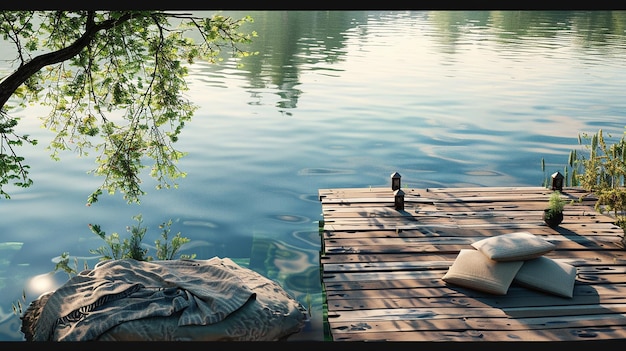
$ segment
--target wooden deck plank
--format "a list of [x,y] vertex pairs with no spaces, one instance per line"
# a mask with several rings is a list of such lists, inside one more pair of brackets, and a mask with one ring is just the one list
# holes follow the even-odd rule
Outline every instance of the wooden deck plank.
[[[453,342],[476,341],[581,341],[626,339],[626,253],[621,243],[623,232],[611,216],[594,211],[595,198],[580,188],[565,188],[561,197],[570,200],[565,207],[565,219],[558,228],[550,228],[543,223],[541,215],[551,191],[542,187],[452,188],[402,189],[405,193],[405,207],[400,212],[394,208],[393,190],[386,188],[319,189],[319,194],[324,220],[321,227],[322,253],[320,258],[331,337],[336,341],[444,341]],[[441,279],[461,249],[471,248],[471,243],[484,238],[524,230],[555,243],[556,249],[545,256],[576,266],[577,272],[574,297],[570,299],[532,290],[512,284],[506,295],[498,296],[447,284]]]
[[[459,309],[472,308],[494,308],[491,305],[479,299],[461,298],[442,298],[438,297],[417,299],[417,298],[386,297],[385,299],[378,298],[358,299],[345,299],[339,298],[329,299],[328,303],[334,307],[336,313],[341,313],[341,311],[348,311],[369,309],[400,308],[423,308],[435,309],[444,304],[457,305]],[[525,307],[532,303],[540,304],[540,307],[547,307],[566,306],[568,310],[572,310],[567,306],[574,305],[596,306],[623,305],[626,301],[626,297],[604,297],[602,302],[597,302],[595,297],[589,296],[582,296],[575,299],[558,298],[552,298],[549,296],[542,296],[539,298],[535,297],[531,298],[508,298],[500,300],[499,308],[504,308]]]
[[477,330],[471,329],[434,331],[409,331],[373,332],[354,334],[339,334],[333,341],[385,341],[392,342],[423,341],[440,343],[493,342],[529,342],[585,341],[606,340],[612,341],[626,339],[626,330],[621,325],[616,327],[544,329],[530,329],[514,331],[504,330]]
[[[626,284],[576,284],[574,288],[574,296],[570,298],[561,297],[513,285],[505,296],[495,297],[484,293],[450,288],[443,290],[416,287],[388,289],[365,289],[335,290],[329,291],[327,295],[328,301],[334,304],[338,301],[349,300],[380,300],[406,298],[412,299],[426,305],[438,304],[441,300],[453,298],[457,299],[458,303],[470,303],[474,300],[482,301],[487,297],[491,303],[495,303],[499,306],[510,306],[524,304],[547,304],[592,303],[608,303],[612,301],[620,301],[626,297]],[[440,291],[446,294],[440,296]],[[453,303],[453,301],[444,300],[448,302]]]
[[[333,238],[327,240],[326,247],[349,246],[374,246],[415,245],[419,246],[429,244],[463,246],[463,248],[470,249],[473,242],[483,239],[483,237],[399,237],[393,238],[349,238],[341,239]],[[620,249],[621,245],[611,236],[597,236],[593,237],[573,236],[549,236],[547,235],[542,237],[553,244],[559,249],[579,249],[593,247],[608,249]]]
[[[348,263],[399,262],[416,261],[416,256],[411,253],[386,253],[382,254],[342,254],[340,255],[328,254],[320,259],[325,266],[332,267],[331,264]],[[626,264],[626,252],[621,249],[616,251],[608,251],[598,252],[591,258],[587,252],[575,251],[567,252],[567,256],[564,261],[575,266],[598,265],[608,264],[621,265]],[[421,264],[428,264],[428,261],[441,261],[439,260],[453,261],[456,257],[458,253],[423,253],[419,256]],[[557,252],[550,252],[544,255],[554,259],[560,259],[562,255]]]
[[[396,261],[374,262],[341,263],[335,264],[325,264],[325,273],[348,272],[353,272],[358,271],[362,272],[373,271],[394,271],[446,269],[452,264],[455,258],[456,254],[452,254],[449,259],[437,261],[432,260],[414,261]],[[593,272],[612,273],[626,273],[626,265],[617,265],[612,262],[606,262],[602,265],[596,260],[582,260],[567,258],[552,258],[556,261],[571,264],[577,266],[577,273]],[[593,263],[593,267],[588,265]]]
[[[410,222],[398,223],[393,227],[387,227],[383,224],[355,223],[349,223],[337,224],[331,223],[325,224],[325,229],[336,231],[356,230],[360,231],[375,230],[412,230],[433,228],[448,229],[459,229],[464,228],[475,229],[484,228],[497,230],[498,229],[506,230],[509,232],[513,230],[522,230],[527,231],[534,228],[545,226],[542,222],[536,221],[523,223],[519,222],[509,222],[491,223],[487,222],[479,223],[469,223],[461,224],[451,221],[447,223],[441,221],[436,223],[422,223]],[[561,229],[568,231],[584,230],[593,231],[602,231],[619,235],[619,227],[607,224],[597,223],[582,224],[584,225],[564,221],[561,225]]]
[[[428,286],[440,286],[445,283],[439,278],[443,277],[447,269],[442,270],[412,270],[394,271],[372,272],[336,272],[328,273],[324,272],[323,279],[329,283],[352,281],[356,280],[360,282],[412,279],[418,282],[423,279]],[[579,283],[597,283],[601,282],[622,283],[626,283],[626,277],[623,273],[611,271],[593,270],[587,271],[579,271],[576,278]]]
[[424,319],[429,321],[439,319],[487,318],[494,319],[500,318],[504,320],[528,318],[535,318],[581,316],[621,314],[626,312],[626,304],[605,305],[601,304],[591,304],[589,305],[545,306],[535,306],[529,307],[525,306],[515,307],[495,308],[491,306],[483,307],[447,307],[425,308],[397,308],[393,307],[387,308],[350,310],[340,311],[328,315],[333,322],[358,321],[362,322],[379,321],[412,320]]
[[[396,237],[422,237],[426,236],[431,237],[489,237],[495,235],[510,233],[512,229],[503,227],[497,227],[485,228],[484,226],[476,227],[478,226],[453,227],[436,225],[430,226],[426,225],[418,228],[398,230],[394,229],[362,230],[348,230],[326,231],[322,233],[324,240],[335,239],[364,238],[372,238],[381,237],[385,238]],[[595,236],[607,236],[614,237],[616,234],[614,226],[603,226],[600,228],[593,226],[578,227],[574,235]],[[540,227],[530,227],[522,230],[532,234],[544,236],[556,235],[554,229],[542,226]],[[564,227],[563,234],[557,231],[558,235],[568,236]],[[575,226],[569,225],[570,229]]]
[[420,331],[461,330],[534,330],[557,329],[565,325],[574,328],[581,328],[615,326],[624,326],[626,314],[599,314],[597,315],[571,316],[507,319],[505,323],[501,320],[490,318],[475,318],[471,317],[460,319],[460,318],[432,320],[404,320],[367,322],[353,321],[337,322],[332,331],[337,334],[367,333],[371,332]]

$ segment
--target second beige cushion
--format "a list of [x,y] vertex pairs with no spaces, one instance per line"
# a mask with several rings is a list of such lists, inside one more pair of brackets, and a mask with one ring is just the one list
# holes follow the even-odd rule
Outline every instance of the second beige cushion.
[[504,234],[479,240],[470,245],[480,251],[489,258],[496,261],[510,261],[527,260],[536,258],[555,249],[555,245],[539,236],[526,232],[513,232],[515,233]]
[[514,282],[525,287],[557,295],[563,297],[572,298],[576,276],[576,268],[573,266],[564,262],[556,261],[547,257],[540,257],[525,262],[515,276]]

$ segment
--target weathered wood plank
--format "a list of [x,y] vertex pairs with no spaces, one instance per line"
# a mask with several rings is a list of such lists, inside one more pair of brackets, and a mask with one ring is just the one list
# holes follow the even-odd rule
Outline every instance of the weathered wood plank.
[[[329,303],[340,300],[380,300],[405,298],[412,299],[426,305],[440,305],[443,301],[455,305],[470,303],[474,300],[486,302],[493,306],[537,305],[543,304],[554,305],[576,303],[610,303],[622,301],[626,296],[626,285],[622,284],[575,284],[573,298],[566,298],[521,287],[513,283],[506,296],[496,296],[477,291],[467,292],[462,292],[451,286],[447,286],[440,290],[429,288],[420,288],[366,289],[332,290],[327,293]],[[442,296],[439,291],[446,294]],[[457,300],[447,300],[453,298]]]
[[435,331],[401,331],[340,334],[332,340],[337,341],[372,341],[402,342],[411,341],[415,342],[458,343],[474,342],[478,343],[493,342],[547,342],[570,341],[618,340],[626,339],[626,330],[621,325],[616,327],[544,329],[540,330],[532,329],[512,331],[506,330],[479,330],[471,329]]
[[[329,298],[328,304],[333,307],[335,312],[340,313],[340,311],[350,311],[358,309],[413,308],[423,308],[436,309],[444,305],[456,306],[461,309],[468,308],[495,308],[491,300],[486,299],[454,298],[445,298],[435,297],[426,299],[385,297],[385,299],[379,298],[357,299]],[[602,304],[606,307],[609,307],[613,304],[622,304],[626,303],[626,297],[603,298],[603,302],[597,302],[597,298],[589,296],[581,296],[574,299],[569,299],[547,296],[541,296],[533,299],[511,298],[498,300],[498,308],[505,308],[526,307],[530,305],[537,307],[546,307]]]
[[[449,287],[458,290],[462,290],[466,292],[465,288],[446,284],[441,278],[445,274],[445,270],[440,271],[438,276],[436,269],[431,271],[414,271],[392,272],[360,273],[324,273],[322,277],[324,281],[327,290],[374,289],[408,288],[419,287],[431,287],[442,288]],[[581,272],[576,279],[576,284],[619,284],[626,283],[626,277],[622,274],[606,274],[599,272]]]
[[[389,218],[406,217],[410,216],[418,218],[423,217],[459,217],[463,216],[480,218],[505,217],[515,216],[522,217],[530,217],[541,218],[542,212],[546,205],[542,202],[523,207],[507,208],[503,205],[497,209],[490,203],[489,208],[474,206],[470,208],[466,207],[454,206],[447,207],[435,206],[421,207],[423,206],[405,206],[404,212],[400,212],[392,207],[365,207],[354,208],[343,207],[338,209],[328,208],[323,212],[325,220],[331,220],[337,218]],[[566,206],[564,210],[564,215],[569,216],[577,216],[581,221],[587,216],[589,221],[599,220],[614,221],[610,216],[598,216],[591,214],[589,207],[581,206],[570,207]]]
[[[351,272],[386,271],[407,271],[422,270],[447,269],[453,262],[456,256],[451,259],[445,260],[395,261],[375,262],[340,263],[336,264],[324,263],[324,273]],[[572,264],[577,267],[577,272],[584,273],[600,272],[605,274],[626,273],[626,265],[617,265],[611,262],[607,262],[603,265],[592,259],[584,261],[578,259],[564,258],[554,258],[555,261]]]
[[[476,298],[490,301],[495,307],[504,296],[497,296],[479,291],[448,285],[442,285],[430,286],[417,286],[417,281],[401,280],[395,282],[385,283],[380,281],[372,282],[342,282],[329,284],[327,291],[328,298],[348,298],[353,296],[357,298],[374,294],[381,294],[381,298],[388,295],[407,293],[407,295],[416,299],[427,298]],[[607,284],[585,284],[577,283],[574,287],[574,298],[581,296],[590,296],[599,302],[601,294],[612,297],[626,289],[623,283]],[[562,299],[562,298],[513,284],[509,289],[505,297],[510,300],[519,299],[539,299],[548,297]]]
[[[333,238],[326,240],[326,247],[329,248],[337,246],[382,246],[431,244],[442,245],[462,245],[466,248],[471,248],[470,245],[475,242],[484,239],[483,237],[388,237],[384,238],[376,237],[362,238]],[[607,249],[621,249],[620,244],[616,242],[614,237],[608,237],[598,236],[594,237],[546,235],[541,237],[543,238],[556,246],[556,249],[567,249],[571,250],[584,248],[585,249],[600,247]]]
[[554,306],[510,307],[501,309],[490,307],[458,308],[452,307],[426,308],[393,308],[367,309],[338,311],[327,316],[334,322],[359,321],[363,322],[378,321],[423,320],[465,318],[497,318],[512,319],[548,317],[587,316],[592,315],[623,314],[626,310],[626,305],[622,304],[603,305],[598,303],[588,305]]
[[594,226],[586,226],[581,229],[577,229],[574,235],[566,234],[568,229],[560,228],[557,230],[546,226],[536,227],[532,227],[521,230],[515,230],[500,227],[496,228],[480,227],[457,227],[453,228],[434,225],[432,226],[423,226],[419,228],[397,230],[393,229],[353,230],[342,230],[338,231],[324,230],[322,234],[324,240],[355,238],[387,238],[396,237],[400,238],[407,237],[467,237],[482,238],[505,234],[517,231],[524,231],[543,237],[553,235],[561,235],[565,237],[580,236],[592,237],[599,236],[607,236],[615,240],[616,236],[616,229],[612,226],[600,229]]
[[[408,242],[393,244],[351,245],[344,245],[340,242],[335,243],[330,241],[324,245],[327,253],[337,254],[344,253],[359,253],[363,254],[386,253],[417,253],[446,252],[450,253],[454,252],[458,253],[462,249],[470,249],[470,245],[464,244],[428,243]],[[555,242],[556,250],[593,250],[597,251],[608,250],[614,250],[622,248],[619,243],[596,243],[589,241],[587,245],[571,242]]]
[[464,308],[450,307],[426,308],[393,308],[367,309],[339,311],[328,315],[333,322],[357,321],[381,321],[446,319],[459,318],[527,318],[548,317],[581,316],[614,313],[621,314],[626,312],[626,304],[614,304],[608,305],[596,304],[588,305],[550,306],[532,306],[499,308],[487,307]]
[[[566,205],[564,222],[557,228],[549,228],[540,217],[552,191],[542,187],[476,187],[472,188],[450,188],[402,189],[405,193],[404,209],[399,211],[394,208],[393,192],[388,188],[319,189],[324,221],[321,227],[322,251],[320,258],[330,330],[335,341],[363,340],[414,341],[577,341],[626,339],[626,253],[621,242],[624,233],[612,217],[594,210],[595,198],[580,188],[565,188],[561,197],[572,201]],[[567,299],[512,284],[506,295],[497,296],[446,283],[441,279],[462,248],[471,248],[471,243],[480,239],[521,230],[543,237],[557,246],[545,256],[576,266],[577,274],[573,298]]]
[[[541,216],[541,212],[537,212],[519,213],[512,213],[506,212],[498,214],[490,213],[474,214],[465,212],[457,214],[445,213],[435,216],[406,216],[384,217],[370,216],[366,214],[356,214],[352,217],[346,216],[329,216],[329,218],[324,220],[325,224],[342,225],[373,225],[386,227],[390,229],[396,228],[400,225],[448,223],[459,226],[479,224],[486,224],[520,222],[529,222],[536,226],[545,225]],[[569,224],[576,225],[594,225],[598,227],[606,227],[611,228],[615,227],[613,219],[607,216],[573,216],[564,211],[564,219],[561,226],[565,226]]]
[[[323,276],[323,280],[329,284],[340,282],[358,281],[362,283],[367,282],[381,282],[384,284],[389,280],[396,280],[415,279],[414,284],[422,283],[422,286],[443,286],[446,284],[441,279],[447,270],[431,269],[433,270],[410,270],[402,271],[348,272],[334,272],[328,273],[324,272]],[[579,283],[591,283],[595,284],[602,283],[626,283],[626,275],[622,274],[612,274],[613,271],[591,270],[583,271],[577,273],[576,281]]]
[[[426,265],[428,261],[453,261],[459,253],[453,252],[451,253],[422,253],[417,257],[412,253],[389,253],[381,254],[377,253],[371,254],[326,254],[320,258],[321,263],[325,265],[329,264],[350,263],[398,262],[407,262],[419,261]],[[578,267],[592,265],[622,265],[626,264],[626,251],[621,250],[596,252],[578,251],[554,251],[544,255],[554,259],[558,259]]]
[[[325,224],[324,229],[335,231],[346,231],[350,230],[355,231],[384,230],[416,230],[429,228],[450,229],[450,230],[463,228],[474,229],[482,228],[486,229],[514,231],[522,230],[526,231],[534,228],[541,227],[548,228],[543,221],[537,220],[527,223],[503,221],[496,223],[463,223],[459,224],[453,221],[435,221],[428,223],[425,221],[419,223],[406,221],[402,222],[392,223],[388,225],[381,223],[376,224],[366,223],[344,223],[338,224],[330,222]],[[572,231],[581,230],[590,231],[601,231],[618,235],[624,235],[619,233],[619,227],[608,223],[591,223],[581,224],[565,221],[560,225],[559,230]]]
[[626,314],[605,314],[578,316],[567,316],[532,318],[508,319],[504,321],[500,319],[486,318],[475,318],[471,317],[465,318],[417,320],[381,321],[371,322],[349,321],[332,321],[332,332],[337,335],[341,334],[404,331],[435,331],[458,330],[534,330],[557,329],[566,326],[573,328],[590,328],[612,326],[618,327],[626,324]]

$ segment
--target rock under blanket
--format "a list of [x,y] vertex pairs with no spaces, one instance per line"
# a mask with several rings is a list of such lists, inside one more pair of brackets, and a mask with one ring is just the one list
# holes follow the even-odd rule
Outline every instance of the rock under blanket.
[[[215,257],[208,260],[170,260],[146,262],[129,259],[102,261],[94,269],[79,273],[49,296],[33,325],[32,341],[145,340],[271,340],[283,338],[300,330],[306,317],[302,306],[288,295],[279,285],[253,271],[241,267],[228,258],[222,259]],[[205,329],[212,326],[220,326],[212,329]],[[237,311],[242,315],[237,318]]]

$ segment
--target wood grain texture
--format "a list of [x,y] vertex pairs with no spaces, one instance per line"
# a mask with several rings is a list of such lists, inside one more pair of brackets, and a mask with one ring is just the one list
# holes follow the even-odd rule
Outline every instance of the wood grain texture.
[[[564,221],[557,228],[550,228],[540,219],[552,190],[541,187],[474,187],[455,188],[402,189],[405,194],[404,210],[395,210],[392,188],[368,188],[320,189],[319,194],[324,220],[321,228],[322,252],[320,258],[328,326],[334,341],[388,341],[481,342],[626,340],[626,253],[622,244],[623,231],[610,216],[594,210],[595,198],[580,188],[563,188],[562,197],[568,201],[564,213]],[[577,272],[573,299],[565,298],[533,290],[513,284],[503,297],[445,283],[442,278],[461,249],[471,249],[474,241],[515,231],[527,231],[555,244],[556,248],[545,256],[576,266]]]

